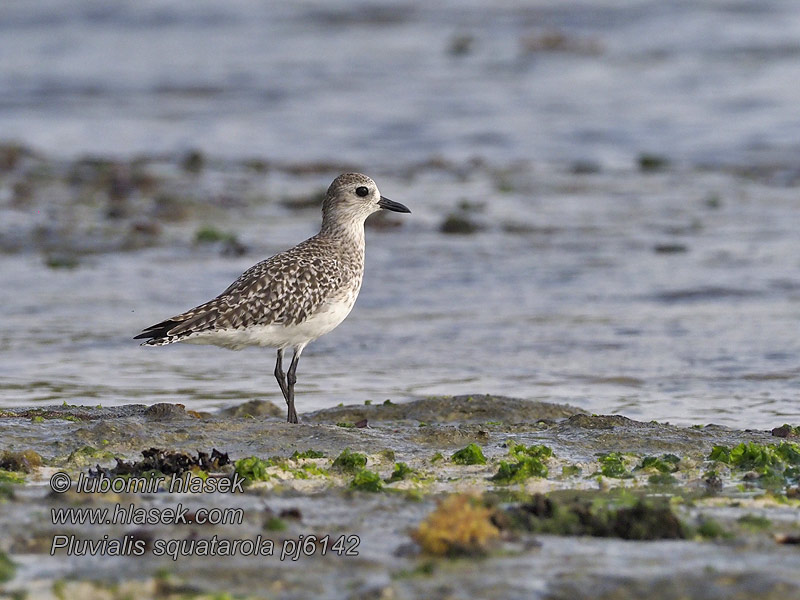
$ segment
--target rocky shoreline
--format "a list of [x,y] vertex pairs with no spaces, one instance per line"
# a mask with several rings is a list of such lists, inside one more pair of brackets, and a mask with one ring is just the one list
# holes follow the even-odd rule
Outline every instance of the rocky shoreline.
[[[283,423],[283,408],[257,400],[214,413],[197,412],[172,404],[112,407],[64,406],[0,410],[3,550],[5,589],[11,594],[27,590],[32,597],[141,598],[205,597],[300,598],[453,598],[482,596],[559,598],[790,597],[800,591],[800,519],[800,450],[795,426],[777,427],[772,431],[741,431],[713,425],[688,427],[587,414],[579,408],[490,395],[475,395],[333,408],[303,415],[299,426]],[[81,493],[74,486],[59,494],[50,478],[59,473],[75,481],[90,476],[129,482],[142,478],[165,477],[159,490]],[[243,480],[243,492],[170,492],[167,482],[178,478]],[[56,524],[51,510],[127,510],[115,523]],[[229,515],[234,522],[202,523],[206,514]],[[163,522],[145,522],[156,513]]]

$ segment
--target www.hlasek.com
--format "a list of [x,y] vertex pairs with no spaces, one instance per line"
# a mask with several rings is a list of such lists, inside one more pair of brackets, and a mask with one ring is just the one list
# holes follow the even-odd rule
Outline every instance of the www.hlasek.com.
[[[358,556],[359,537],[355,535],[329,536],[301,535],[294,539],[282,539],[279,552],[273,540],[258,535],[255,539],[226,539],[215,535],[210,538],[165,539],[145,540],[129,534],[118,539],[105,535],[100,539],[84,539],[73,534],[67,535],[58,534],[53,537],[50,554],[63,552],[71,556],[99,555],[118,556],[142,556],[148,552],[155,556],[168,556],[175,560],[182,556],[279,556],[281,561],[287,560],[297,561],[300,557],[318,555]],[[175,525],[186,524],[239,525],[243,523],[244,511],[240,508],[189,508],[180,503],[175,506],[142,508],[132,503],[117,503],[111,508],[72,507],[64,508],[51,508],[51,521],[53,525]],[[105,475],[87,479],[81,474],[76,486],[78,493],[129,492],[157,491],[159,486],[153,487],[154,478],[109,478]],[[168,488],[170,492],[241,492],[243,480],[236,474],[231,478],[217,479],[211,484],[195,475],[188,474],[181,478],[173,477]],[[71,488],[72,482],[68,474],[60,472],[51,476],[50,485],[53,492],[62,493]]]

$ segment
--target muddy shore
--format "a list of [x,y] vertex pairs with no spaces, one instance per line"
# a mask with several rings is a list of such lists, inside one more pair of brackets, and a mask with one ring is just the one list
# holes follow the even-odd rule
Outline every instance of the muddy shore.
[[[196,412],[175,404],[110,407],[64,406],[4,409],[0,414],[0,434],[3,444],[2,553],[13,565],[6,568],[5,592],[30,597],[140,598],[227,597],[278,598],[464,598],[481,596],[558,598],[793,597],[800,592],[800,506],[793,440],[796,428],[745,432],[705,423],[690,428],[587,413],[578,408],[496,396],[474,395],[334,408],[301,415],[301,425],[285,424],[282,407],[255,401],[214,413]],[[116,506],[163,510],[180,505],[189,511],[189,523],[54,525],[51,508],[112,509]],[[91,476],[127,481],[154,476],[153,468],[166,476],[159,490],[79,493],[74,484]],[[172,477],[188,477],[241,480],[243,492],[170,493]],[[241,523],[200,524],[192,517],[212,508],[240,509]],[[206,544],[210,539],[274,544],[273,554],[259,554]],[[67,493],[54,493],[49,478],[65,472],[74,483]],[[736,447],[768,457],[763,464],[737,462]],[[106,542],[93,556],[85,549],[87,541]],[[317,539],[313,544],[289,553],[302,538]],[[128,541],[128,549],[109,546],[109,540]],[[446,515],[444,538],[435,529]]]

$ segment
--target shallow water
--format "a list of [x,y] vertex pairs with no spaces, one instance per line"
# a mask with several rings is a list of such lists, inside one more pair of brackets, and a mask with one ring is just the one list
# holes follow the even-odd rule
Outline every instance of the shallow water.
[[[2,327],[0,331],[0,406],[59,402],[113,405],[131,402],[178,401],[199,408],[264,397],[279,401],[271,350],[226,351],[204,347],[139,348],[131,339],[141,328],[210,298],[254,262],[315,233],[318,211],[290,211],[274,200],[316,191],[338,172],[309,165],[314,160],[351,164],[377,177],[382,192],[414,210],[399,229],[369,232],[366,276],[360,299],[345,325],[308,347],[300,367],[300,412],[344,403],[482,391],[576,404],[596,413],[622,413],[638,418],[765,428],[800,419],[800,261],[796,81],[800,79],[800,8],[788,1],[757,5],[736,2],[539,4],[381,2],[332,8],[326,3],[205,3],[4,2],[0,8],[0,131],[51,156],[164,154],[175,158],[191,147],[207,151],[212,159],[202,175],[182,184],[231,204],[169,226],[155,248],[83,255],[76,270],[49,270],[40,255],[42,232],[64,227],[70,246],[96,250],[106,228],[103,202],[88,203],[60,187],[35,189],[33,205],[13,205],[16,172],[0,179],[0,242],[21,252],[0,256]],[[210,221],[236,233],[251,251],[236,259],[190,244],[197,227]],[[443,218],[464,200],[479,206],[470,216],[486,229],[472,236],[446,236],[437,231]],[[231,168],[241,155],[309,168],[306,176]],[[641,152],[655,152],[671,161],[667,170],[650,175],[634,167]]]
[[0,130],[4,135],[68,157],[77,152],[121,154],[182,151],[192,146],[221,154],[297,161],[342,159],[364,165],[364,170],[416,161],[436,153],[455,160],[477,155],[501,162],[525,157],[551,162],[587,159],[614,166],[629,165],[640,151],[660,152],[688,162],[719,163],[764,161],[797,164],[800,134],[795,83],[800,77],[800,8],[791,0],[757,3],[733,1],[713,2],[604,1],[587,3],[539,2],[436,2],[407,1],[266,3],[249,0],[237,2],[108,2],[10,0],[0,5]]
[[[300,412],[346,403],[483,391],[576,405],[596,413],[619,413],[642,419],[766,428],[800,420],[800,341],[796,333],[800,292],[800,244],[794,228],[798,213],[794,189],[766,185],[720,173],[604,174],[581,176],[521,172],[515,173],[515,191],[498,193],[486,171],[463,179],[440,173],[410,180],[380,176],[381,192],[412,206],[400,229],[368,230],[367,274],[357,306],[342,326],[309,346],[300,362],[298,392]],[[2,335],[2,406],[41,403],[117,404],[168,401],[206,408],[256,398],[281,399],[272,374],[274,351],[254,348],[238,352],[186,345],[142,349],[131,339],[141,328],[215,296],[251,264],[312,234],[320,218],[316,209],[290,212],[276,202],[231,212],[219,222],[250,246],[250,252],[238,258],[220,257],[218,249],[191,245],[194,220],[177,228],[165,245],[138,251],[85,255],[77,269],[49,269],[37,252],[0,256],[4,283],[0,298],[8,324]],[[487,206],[472,217],[487,228],[473,235],[444,235],[437,230],[441,215],[464,198],[485,199]],[[686,251],[665,253],[654,250],[660,244],[681,245]],[[705,199],[712,192],[724,199],[709,206]],[[516,234],[504,229],[513,218]]]

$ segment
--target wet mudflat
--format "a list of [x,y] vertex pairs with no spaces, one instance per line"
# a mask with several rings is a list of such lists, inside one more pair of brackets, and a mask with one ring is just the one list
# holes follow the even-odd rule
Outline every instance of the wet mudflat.
[[[301,415],[301,425],[284,424],[283,407],[252,401],[215,412],[192,411],[174,403],[112,407],[64,406],[4,409],[0,414],[0,430],[6,451],[2,456],[4,549],[12,561],[5,588],[31,591],[31,597],[142,598],[212,597],[295,598],[462,598],[494,596],[508,598],[758,597],[787,598],[800,594],[800,489],[800,448],[795,427],[743,431],[714,425],[688,427],[589,414],[575,407],[494,396],[429,397],[410,402],[343,406]],[[130,511],[184,509],[185,521],[54,525],[50,509],[111,509]],[[242,492],[176,492],[173,481],[224,481],[241,482]],[[76,482],[116,482],[116,491],[77,492]],[[74,485],[64,493],[55,493],[48,482],[59,471],[68,474]],[[157,491],[122,486],[165,476]],[[230,517],[212,525],[202,522],[209,512]]]
[[[739,170],[700,168],[652,158],[642,168],[589,170],[535,164],[431,160],[372,173],[384,194],[413,208],[410,219],[374,216],[368,220],[365,282],[354,310],[341,327],[309,346],[300,365],[298,391],[305,411],[395,397],[492,392],[544,401],[577,404],[592,412],[691,425],[711,421],[733,427],[773,427],[776,422],[800,420],[797,320],[799,239],[795,177],[778,163]],[[362,165],[298,163],[226,159],[198,153],[118,159],[94,156],[63,161],[17,145],[0,145],[0,272],[0,302],[10,323],[0,337],[0,405],[183,403],[196,410],[216,410],[247,400],[279,397],[272,373],[274,354],[257,348],[234,353],[206,347],[140,348],[131,338],[148,325],[216,296],[249,266],[317,232],[321,195],[334,176]]]

